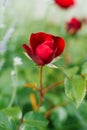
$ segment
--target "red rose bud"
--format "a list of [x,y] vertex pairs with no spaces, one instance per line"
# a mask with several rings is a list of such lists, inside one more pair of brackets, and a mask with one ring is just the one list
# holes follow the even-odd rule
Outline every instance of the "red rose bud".
[[54,0],[55,3],[62,8],[66,9],[74,5],[75,4],[74,0]]
[[66,29],[68,33],[72,35],[77,33],[80,29],[82,25],[82,21],[80,21],[80,20],[76,18],[72,18],[69,22],[66,23]]
[[65,46],[65,42],[64,41],[61,37],[55,36],[51,34],[47,34],[43,32],[37,32],[39,33],[31,34],[29,41],[30,46],[29,44],[29,46],[25,44],[23,44],[23,48],[28,55],[37,65],[42,66],[49,63],[55,58],[59,56],[63,51]]

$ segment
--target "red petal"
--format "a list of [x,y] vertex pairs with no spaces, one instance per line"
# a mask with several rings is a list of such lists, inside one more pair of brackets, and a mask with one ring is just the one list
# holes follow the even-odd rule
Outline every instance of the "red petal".
[[44,61],[38,56],[36,55],[31,55],[31,57],[36,64],[40,66],[41,66],[45,65]]
[[59,56],[64,50],[65,45],[65,41],[60,37],[54,37],[54,41],[56,46],[55,51],[56,49],[55,56],[55,57]]
[[33,53],[30,49],[26,44],[23,44],[23,47],[24,49],[27,53],[32,59],[36,64],[40,65],[44,65],[45,63],[41,60],[39,56],[37,56],[34,54]]
[[52,61],[52,60],[54,56],[54,52],[49,46],[42,44],[38,46],[36,50],[36,55],[38,55],[45,63],[46,64]]
[[31,34],[30,39],[30,46],[34,52],[36,48],[36,47],[42,43],[47,39],[45,38],[50,38],[51,40],[52,35],[44,33],[45,32],[39,32],[35,34]]
[[28,55],[32,54],[32,52],[30,48],[25,44],[22,45],[22,46],[24,49],[28,54]]
[[45,43],[44,41],[43,44],[44,45],[45,45],[49,47],[53,50],[54,50],[55,45],[54,44],[54,40],[52,39],[46,39]]

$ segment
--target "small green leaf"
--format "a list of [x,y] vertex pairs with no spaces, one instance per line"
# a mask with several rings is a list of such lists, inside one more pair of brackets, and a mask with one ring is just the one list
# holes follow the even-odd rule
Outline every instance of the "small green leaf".
[[30,130],[46,130],[46,128],[48,123],[47,119],[46,119],[42,116],[43,115],[37,112],[32,112],[34,111],[30,112],[29,112],[26,114],[25,115],[23,121],[24,119],[24,122],[21,126],[21,130],[28,130],[28,128],[32,127],[31,128]]
[[70,78],[71,79],[65,78],[65,83],[64,81],[65,85],[65,92],[68,97],[73,100],[76,106],[76,107],[80,107],[79,106],[83,100],[85,96],[86,92],[86,80],[80,76],[76,75],[74,76]]

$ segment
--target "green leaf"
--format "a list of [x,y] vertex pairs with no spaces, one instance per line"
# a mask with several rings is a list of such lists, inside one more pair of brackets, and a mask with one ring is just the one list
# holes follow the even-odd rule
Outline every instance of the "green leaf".
[[86,92],[86,81],[83,77],[76,75],[70,78],[71,79],[65,78],[65,83],[64,81],[65,87],[65,92],[68,97],[73,100],[77,108],[78,107],[79,107],[85,96]]
[[74,97],[76,101],[77,107],[78,107],[83,100],[85,96],[86,92],[86,82],[84,78],[80,76],[74,76],[72,79],[72,83],[73,89],[72,89]]
[[31,128],[30,130],[46,130],[47,125],[48,123],[47,119],[46,119],[41,115],[43,114],[39,114],[41,113],[30,111],[32,112],[27,112],[29,113],[25,114],[23,121],[24,119],[24,122],[21,126],[21,130],[28,130],[28,128],[32,127]]
[[0,112],[0,130],[11,130],[11,126],[10,122],[7,117],[3,112]]

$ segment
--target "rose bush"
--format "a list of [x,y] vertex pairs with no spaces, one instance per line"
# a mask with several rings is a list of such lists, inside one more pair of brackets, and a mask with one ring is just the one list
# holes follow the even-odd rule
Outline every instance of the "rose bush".
[[74,0],[54,0],[55,3],[59,6],[66,9],[74,5],[75,4]]
[[82,20],[81,22],[80,20],[76,18],[71,18],[73,19],[69,19],[71,20],[67,22],[66,25],[66,29],[68,33],[72,35],[77,33],[81,28],[82,24]]
[[23,47],[25,51],[28,55],[37,65],[42,66],[49,63],[55,58],[59,56],[63,51],[65,46],[65,42],[62,37],[51,35],[53,34],[49,34],[42,32],[37,32],[39,33],[31,34],[29,42],[30,44],[30,46],[28,46],[25,44],[23,44]]

